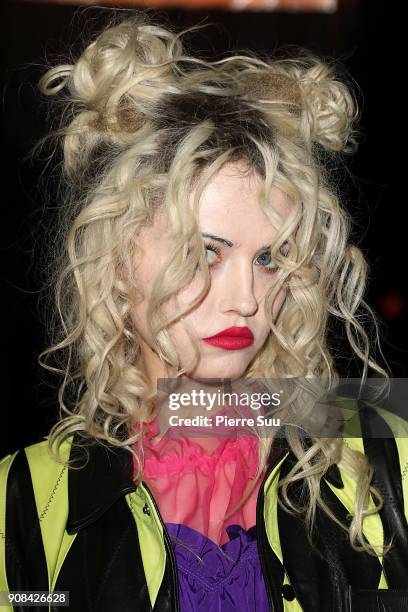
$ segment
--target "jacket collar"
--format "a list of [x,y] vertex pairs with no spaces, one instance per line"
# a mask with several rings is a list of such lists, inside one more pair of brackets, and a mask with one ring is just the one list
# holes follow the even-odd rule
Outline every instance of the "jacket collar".
[[[68,490],[69,508],[66,529],[68,533],[72,534],[87,526],[96,520],[122,496],[136,490],[137,486],[133,481],[133,462],[131,453],[127,449],[92,440],[84,442],[84,437],[75,432],[72,441],[70,452],[70,459],[73,463],[74,469],[68,468]],[[86,460],[89,453],[89,461]]]
[[[66,529],[68,533],[72,534],[87,526],[96,520],[122,496],[137,489],[137,485],[133,482],[133,461],[131,453],[123,447],[117,447],[108,443],[103,444],[94,440],[84,442],[84,438],[76,431],[71,444],[70,457],[75,469],[68,469],[68,490],[69,508]],[[285,439],[276,439],[268,462],[270,467],[276,464],[289,448]],[[333,465],[326,473],[325,478],[338,489],[344,487],[338,467]]]

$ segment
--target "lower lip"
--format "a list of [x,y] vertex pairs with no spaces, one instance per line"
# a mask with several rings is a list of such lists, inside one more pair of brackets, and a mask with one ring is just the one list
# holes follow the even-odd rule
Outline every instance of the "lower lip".
[[203,341],[209,344],[221,348],[225,350],[238,350],[246,348],[253,344],[253,339],[241,336],[234,337],[230,336],[216,336]]

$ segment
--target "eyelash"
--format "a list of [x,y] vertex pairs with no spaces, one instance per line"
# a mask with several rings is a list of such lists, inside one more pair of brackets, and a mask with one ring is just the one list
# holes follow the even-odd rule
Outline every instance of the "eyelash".
[[[205,250],[210,250],[216,254],[218,258],[219,257],[221,256],[221,250],[217,245],[212,242],[207,242],[209,243],[205,243]],[[264,272],[268,274],[272,274],[275,273],[278,268],[278,266],[274,267],[260,266],[262,267]],[[216,261],[212,263],[208,263],[209,267],[211,268],[215,266],[220,262]],[[268,251],[265,251],[261,253],[257,256],[259,257],[265,253],[268,253]]]

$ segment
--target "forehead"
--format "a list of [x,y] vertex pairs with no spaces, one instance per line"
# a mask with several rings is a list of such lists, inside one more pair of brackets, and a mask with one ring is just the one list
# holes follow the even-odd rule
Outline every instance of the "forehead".
[[[226,163],[208,182],[202,193],[198,214],[200,225],[204,231],[216,230],[225,230],[225,236],[232,239],[247,235],[259,239],[271,237],[276,229],[258,202],[259,190],[263,180],[253,171],[245,172],[246,168],[242,163]],[[293,204],[288,196],[280,189],[273,185],[270,192],[269,198],[270,206],[284,219],[289,215]]]

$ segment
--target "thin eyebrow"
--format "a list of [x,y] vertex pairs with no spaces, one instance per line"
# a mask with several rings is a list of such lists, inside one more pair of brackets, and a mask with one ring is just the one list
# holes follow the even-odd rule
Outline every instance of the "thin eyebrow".
[[234,243],[224,238],[214,235],[206,233],[202,233],[202,236],[219,242],[231,247],[235,244]]
[[[234,243],[224,238],[211,234],[205,233],[200,234],[204,237],[217,241],[226,245],[230,247],[234,246]],[[264,245],[258,249],[257,253],[259,253],[270,248],[270,244],[266,244],[268,245]],[[282,247],[287,246],[288,244],[288,240],[286,240],[282,245]]]

